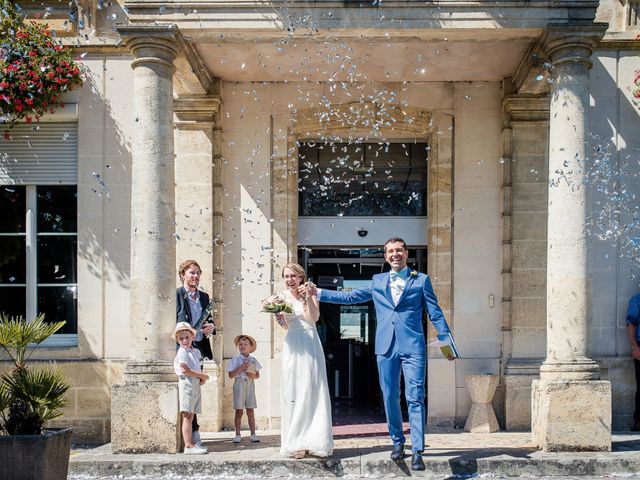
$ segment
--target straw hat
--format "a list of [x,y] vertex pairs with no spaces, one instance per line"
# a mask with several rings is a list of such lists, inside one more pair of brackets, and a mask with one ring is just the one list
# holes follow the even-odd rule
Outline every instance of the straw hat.
[[257,346],[257,344],[254,338],[248,335],[242,334],[235,337],[234,342],[235,346],[238,347],[238,344],[241,339],[247,339],[251,345],[250,353],[252,353],[256,350]]
[[178,322],[176,325],[174,332],[174,338],[177,342],[177,334],[182,331],[190,331],[194,337],[195,337],[197,333],[196,331],[189,323],[185,322]]

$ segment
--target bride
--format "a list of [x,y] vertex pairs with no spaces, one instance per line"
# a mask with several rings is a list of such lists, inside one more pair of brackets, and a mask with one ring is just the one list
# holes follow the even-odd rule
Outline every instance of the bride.
[[306,276],[303,268],[295,263],[289,263],[283,267],[282,273],[287,289],[283,294],[286,300],[293,308],[293,314],[277,314],[279,323],[288,329],[284,342],[282,357],[281,396],[281,455],[303,458],[306,453],[322,457],[330,456],[333,452],[332,421],[324,353],[315,324],[319,317],[319,305],[316,295],[309,295],[310,287],[304,283]]

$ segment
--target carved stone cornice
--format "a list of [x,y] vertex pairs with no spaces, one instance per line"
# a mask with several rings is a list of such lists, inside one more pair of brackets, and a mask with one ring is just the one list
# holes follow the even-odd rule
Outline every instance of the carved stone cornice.
[[177,120],[176,124],[180,123],[184,124],[210,123],[214,122],[216,116],[219,111],[221,102],[220,97],[212,95],[192,95],[188,96],[181,96],[175,99],[173,103],[174,114]]
[[[161,2],[156,0],[125,0],[124,5],[132,22],[152,21],[170,18],[191,36],[199,36],[203,40],[224,21],[255,32],[252,39],[284,30],[291,20],[313,17],[315,29],[303,24],[297,29],[297,33],[314,34],[318,31],[331,30],[333,35],[338,29],[356,38],[365,30],[371,36],[389,29],[388,25],[380,20],[380,8],[372,0],[359,2],[273,0],[268,2],[259,0],[173,0]],[[498,33],[504,29],[544,29],[549,22],[574,18],[594,19],[599,4],[598,0],[502,0],[494,2],[479,0],[443,0],[428,2],[413,0],[385,0],[383,8],[388,18],[395,18],[394,29],[418,31],[430,30],[440,35],[446,30],[445,37],[451,38],[460,33],[459,23],[464,22],[485,34]],[[498,21],[501,28],[495,28]]]
[[510,126],[514,123],[536,123],[549,124],[550,95],[546,94],[522,94],[518,95],[510,95],[503,98],[503,107],[505,118],[505,125]]

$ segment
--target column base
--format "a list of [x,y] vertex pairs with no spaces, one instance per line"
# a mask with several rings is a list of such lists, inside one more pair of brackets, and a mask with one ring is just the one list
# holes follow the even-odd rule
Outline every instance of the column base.
[[575,381],[576,380],[552,381],[534,380],[532,384],[532,439],[534,444],[545,451],[611,451],[611,385],[609,381],[597,380]]
[[223,382],[223,373],[219,364],[214,360],[204,362],[204,372],[209,375],[209,379],[205,384],[201,386],[202,400],[202,413],[198,415],[198,421],[201,432],[217,432],[221,430],[223,423],[222,413],[223,409],[222,406],[223,400],[222,396]]
[[[134,375],[125,375],[125,383],[112,385],[111,406],[111,434],[113,453],[178,453],[180,446],[180,441],[177,427],[179,406],[178,401],[178,384],[174,373],[172,381],[164,381],[150,380],[148,375],[144,378]],[[166,374],[158,373],[162,377]]]

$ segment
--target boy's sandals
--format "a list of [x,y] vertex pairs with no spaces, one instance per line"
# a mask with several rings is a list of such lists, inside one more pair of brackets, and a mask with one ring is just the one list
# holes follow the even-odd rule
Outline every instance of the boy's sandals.
[[301,459],[305,457],[306,451],[302,450],[292,453],[294,454],[292,455],[294,459]]

